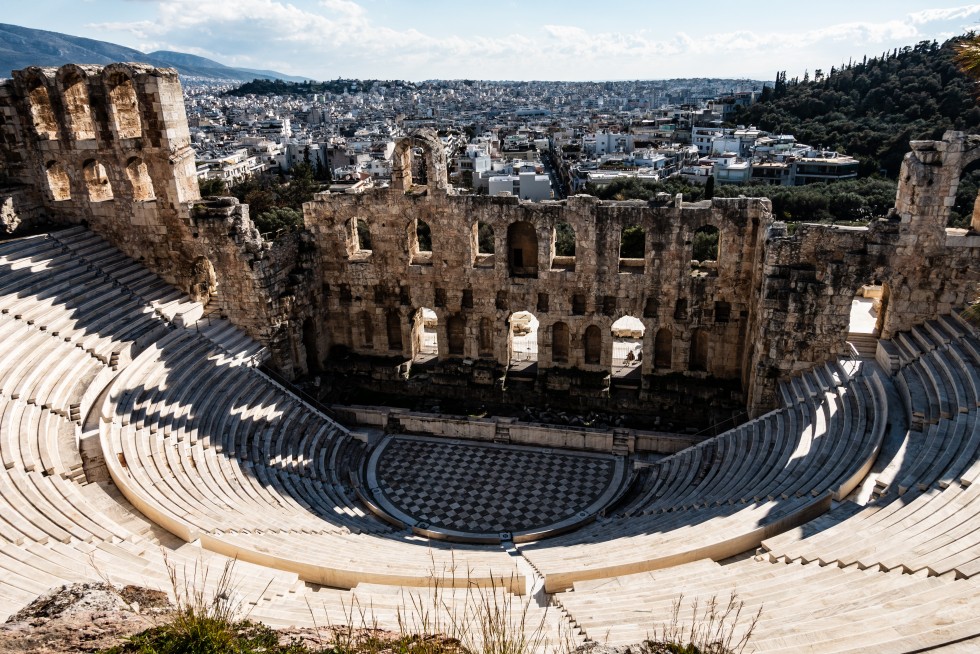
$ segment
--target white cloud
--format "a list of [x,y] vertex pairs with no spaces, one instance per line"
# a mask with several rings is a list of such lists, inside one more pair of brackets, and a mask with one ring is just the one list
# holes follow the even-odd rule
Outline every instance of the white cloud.
[[555,79],[650,77],[669,69],[673,74],[733,76],[794,67],[829,67],[844,49],[859,48],[853,55],[896,45],[905,45],[955,27],[949,23],[980,14],[980,5],[927,10],[878,21],[847,21],[810,29],[764,31],[745,29],[695,35],[665,27],[612,31],[593,31],[576,24],[545,24],[496,37],[446,32],[426,33],[417,29],[389,27],[354,0],[318,0],[303,7],[279,0],[236,0],[232,2],[203,2],[199,0],[158,0],[156,20],[127,23],[113,22],[93,26],[104,31],[129,33],[147,46],[199,53],[231,64],[267,67],[324,78],[340,75],[411,78],[452,77],[512,78],[520,76]]

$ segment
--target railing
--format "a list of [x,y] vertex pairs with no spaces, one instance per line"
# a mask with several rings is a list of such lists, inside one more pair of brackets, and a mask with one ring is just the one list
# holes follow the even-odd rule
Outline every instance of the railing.
[[710,425],[694,434],[695,437],[700,436],[710,431],[714,432],[710,436],[716,436],[723,431],[727,431],[728,427],[724,430],[720,430],[721,426],[731,423],[732,427],[737,426],[742,418],[748,417],[748,412],[743,410],[717,423]]
[[341,421],[337,413],[323,404],[317,399],[307,393],[295,385],[270,367],[264,364],[259,364],[258,369],[271,378],[277,383],[299,397],[319,411],[342,426],[346,427]]

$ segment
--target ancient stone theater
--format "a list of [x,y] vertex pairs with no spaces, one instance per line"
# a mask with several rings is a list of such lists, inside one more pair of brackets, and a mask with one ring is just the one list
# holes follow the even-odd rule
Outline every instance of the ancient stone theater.
[[[969,230],[946,228],[962,170],[980,157],[980,138],[950,131],[939,141],[913,141],[903,163],[894,210],[861,227],[775,222],[767,198],[609,202],[583,195],[542,203],[464,194],[448,184],[446,157],[434,132],[413,132],[396,143],[391,186],[352,193],[320,193],[303,207],[303,229],[263,237],[235,198],[201,197],[177,72],[134,64],[22,69],[0,85],[0,230],[0,570],[0,616],[9,616],[54,585],[101,579],[167,589],[167,565],[220,567],[234,558],[238,594],[254,618],[275,626],[344,623],[351,606],[370,607],[373,624],[396,627],[407,603],[438,595],[438,612],[459,609],[477,592],[493,595],[562,642],[638,643],[670,617],[672,605],[737,594],[747,614],[763,609],[750,643],[756,652],[970,651],[980,643],[980,338],[968,309],[980,295],[980,209]],[[521,405],[564,416],[592,412],[613,417],[607,429],[578,421],[532,421],[503,409]],[[483,412],[420,411],[417,401],[490,406]],[[642,232],[642,256],[621,257],[624,231]],[[351,391],[405,402],[340,403]],[[557,234],[573,234],[574,246],[558,255]],[[696,254],[694,243],[706,235],[712,247]]]

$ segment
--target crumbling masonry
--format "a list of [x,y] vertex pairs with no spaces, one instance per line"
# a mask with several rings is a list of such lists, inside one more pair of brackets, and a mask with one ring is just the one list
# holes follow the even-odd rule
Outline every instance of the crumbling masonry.
[[[904,163],[893,215],[861,228],[801,224],[793,231],[773,220],[767,199],[743,198],[683,203],[680,198],[657,202],[602,202],[587,196],[540,203],[457,194],[447,181],[445,156],[434,133],[422,131],[400,141],[395,148],[392,187],[355,194],[320,194],[304,207],[305,229],[268,242],[258,234],[244,206],[229,198],[201,200],[176,71],[134,64],[24,69],[0,86],[0,131],[3,151],[0,226],[8,232],[84,223],[168,281],[199,298],[269,346],[275,363],[287,377],[338,365],[354,380],[395,392],[501,397],[516,390],[523,400],[568,397],[580,405],[646,411],[666,407],[667,389],[734,388],[752,415],[776,406],[776,380],[844,353],[851,301],[862,284],[881,283],[884,294],[880,333],[883,337],[974,301],[980,281],[980,212],[975,212],[971,231],[945,228],[962,169],[980,157],[980,138],[949,131],[942,141],[914,141]],[[639,380],[610,382],[614,320],[631,315],[644,323]],[[537,366],[523,376],[507,374],[511,357],[510,318],[517,311],[531,311],[539,321]],[[423,307],[436,313],[437,355],[421,380],[412,368],[423,347]],[[716,231],[719,245],[713,260],[694,261],[695,234]],[[643,257],[621,258],[621,237],[626,229],[642,229]],[[574,231],[574,256],[558,256],[555,236],[562,222]],[[479,226],[493,232],[493,252],[480,252]],[[425,185],[413,181],[413,161],[424,160]],[[421,222],[429,228],[431,247],[419,239]]]

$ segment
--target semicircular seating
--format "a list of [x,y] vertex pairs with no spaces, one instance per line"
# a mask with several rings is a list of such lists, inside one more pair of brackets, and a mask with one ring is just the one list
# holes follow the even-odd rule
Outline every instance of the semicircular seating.
[[[616,645],[639,641],[667,616],[678,595],[705,601],[736,589],[747,610],[766,607],[751,644],[759,651],[902,651],[933,646],[980,634],[975,608],[980,600],[980,483],[980,340],[971,327],[954,317],[940,317],[880,345],[878,362],[832,361],[781,385],[784,407],[648,466],[618,508],[589,527],[508,553],[496,548],[439,546],[384,525],[360,506],[347,476],[363,454],[363,442],[256,368],[263,349],[226,322],[200,319],[204,310],[85,229],[75,229],[0,244],[0,558],[0,617],[9,615],[52,585],[107,577],[115,582],[167,588],[167,563],[218,570],[234,558],[251,616],[275,625],[345,622],[352,606],[368,607],[377,624],[395,627],[409,605],[432,603],[447,626],[450,612],[472,602],[470,582],[483,583],[502,606],[512,592],[524,592],[528,575],[540,575],[561,612],[586,635]],[[560,614],[531,604],[531,612],[557,631]],[[458,581],[457,588],[427,588],[436,577]],[[727,559],[762,544],[760,556]]]

